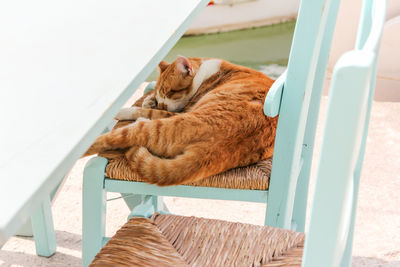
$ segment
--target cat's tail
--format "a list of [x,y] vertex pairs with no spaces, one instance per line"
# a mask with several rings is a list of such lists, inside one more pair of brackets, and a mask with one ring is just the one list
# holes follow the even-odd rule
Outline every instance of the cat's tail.
[[119,150],[128,148],[145,141],[139,138],[138,139],[138,134],[143,128],[145,121],[138,121],[127,125],[123,127],[118,128],[106,133],[99,136],[85,153],[83,157],[111,150]]
[[[116,150],[128,148],[132,145],[127,137],[127,133],[128,129],[125,129],[121,128],[119,129],[113,130],[110,132],[100,135],[84,154],[83,157],[103,152],[110,150]],[[128,127],[123,127],[126,128]]]
[[83,155],[82,157],[84,157],[96,154],[104,151],[107,150],[106,145],[105,147],[103,139],[105,139],[104,138],[101,134],[96,140]]
[[150,152],[144,147],[135,147],[137,148],[132,148],[125,154],[133,170],[143,179],[147,182],[159,185],[160,186],[177,185],[197,180],[211,175],[218,172],[213,168],[208,168],[204,156],[200,155],[202,152],[195,149],[186,149],[183,154],[181,154],[171,159],[158,157]]

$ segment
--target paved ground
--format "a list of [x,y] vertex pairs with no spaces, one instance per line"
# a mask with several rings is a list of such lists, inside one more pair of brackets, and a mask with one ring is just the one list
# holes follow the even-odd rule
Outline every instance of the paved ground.
[[[373,107],[371,123],[359,197],[359,201],[353,255],[353,266],[400,266],[400,118],[400,103],[391,103],[375,102]],[[82,170],[88,159],[86,158],[78,161],[71,171],[65,184],[53,206],[54,219],[58,247],[56,254],[49,258],[36,257],[33,238],[12,237],[0,251],[0,266],[81,266],[81,200]],[[208,200],[184,199],[169,197],[165,201],[169,209],[174,213],[186,215],[192,215],[258,224],[262,224],[266,205],[261,204]],[[108,203],[107,233],[110,235],[124,223],[128,210],[120,199]],[[323,115],[327,100],[323,99],[322,103]],[[321,137],[321,126],[317,136]],[[317,151],[321,142],[317,141]]]

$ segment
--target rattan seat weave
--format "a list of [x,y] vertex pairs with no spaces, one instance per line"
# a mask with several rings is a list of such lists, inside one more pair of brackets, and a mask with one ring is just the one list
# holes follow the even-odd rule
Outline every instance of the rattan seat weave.
[[[239,189],[266,190],[268,189],[270,173],[271,173],[272,162],[271,158],[246,167],[235,168],[219,174],[199,180],[193,183],[188,183],[184,185],[198,186],[224,188]],[[108,178],[121,180],[134,181],[143,181],[130,167],[123,152],[117,151],[112,152],[99,154],[99,155],[108,159],[108,164],[106,168],[106,175]]]
[[305,234],[272,227],[229,222],[220,220],[170,215],[162,215],[156,213],[150,219],[144,218],[132,218],[115,234],[96,256],[91,265],[94,266],[202,266],[301,266]]

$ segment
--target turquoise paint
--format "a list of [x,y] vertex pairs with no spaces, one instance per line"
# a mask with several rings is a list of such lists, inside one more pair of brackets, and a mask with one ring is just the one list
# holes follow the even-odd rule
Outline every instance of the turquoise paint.
[[[351,260],[354,233],[356,212],[360,179],[365,151],[368,132],[368,128],[373,98],[374,96],[378,58],[379,56],[380,40],[382,32],[382,28],[385,21],[385,13],[387,1],[385,0],[378,5],[376,1],[364,1],[362,9],[363,11],[361,15],[360,20],[356,43],[356,49],[362,50],[367,49],[373,50],[376,54],[373,65],[373,72],[370,78],[370,83],[371,87],[368,98],[368,105],[365,117],[363,137],[362,138],[360,151],[354,173],[354,183],[352,212],[347,243],[341,263],[342,267],[350,265]],[[373,26],[376,28],[375,33],[373,33]],[[375,8],[374,11],[371,9]]]
[[186,186],[182,185],[178,186],[161,187],[141,182],[133,182],[111,179],[105,179],[105,187],[107,191],[114,192],[140,194],[146,194],[158,196],[172,196],[196,198],[209,199],[218,199],[225,200],[244,201],[266,203],[268,196],[268,191],[254,190],[249,190],[231,189],[191,186]]
[[145,195],[147,196],[143,196],[143,198],[140,204],[133,208],[131,212],[128,217],[128,220],[134,217],[140,217],[149,218],[157,211],[154,205],[153,204],[153,196],[149,195]]
[[[330,90],[327,114],[320,159],[310,220],[309,231],[306,241],[303,262],[303,266],[338,266],[347,267],[351,265],[351,255],[360,176],[365,149],[371,107],[374,91],[379,48],[385,17],[387,1],[383,0],[364,0],[356,45],[355,49],[341,56],[335,66]],[[345,135],[342,129],[346,129]]]
[[264,109],[263,107],[264,114],[270,117],[274,117],[278,115],[279,114],[282,96],[284,85],[286,78],[286,70],[273,84],[267,94],[264,104]]
[[328,22],[324,33],[323,34],[323,38],[321,46],[321,50],[316,69],[315,79],[312,90],[310,103],[312,103],[309,108],[307,116],[307,123],[306,125],[301,156],[304,160],[302,168],[298,178],[292,218],[297,223],[297,231],[305,232],[305,227],[307,211],[307,206],[309,183],[313,153],[314,151],[314,141],[315,137],[321,98],[324,84],[327,64],[332,41],[335,24],[334,22],[337,18],[339,1],[334,1],[329,11],[328,18]]
[[99,252],[103,245],[103,239],[105,235],[106,217],[106,192],[104,189],[104,178],[105,168],[108,162],[107,159],[100,157],[95,157],[88,162],[84,170],[82,194],[82,201],[83,205],[82,210],[82,266],[88,266],[98,252]]
[[55,253],[56,249],[56,239],[55,235],[53,222],[51,208],[51,202],[49,197],[44,201],[43,201],[39,208],[32,214],[31,219],[33,234],[35,239],[36,253],[41,256],[49,257]]
[[[266,220],[266,224],[277,227],[290,229],[293,224],[292,219],[297,184],[302,164],[309,165],[311,161],[310,157],[302,160],[302,154],[307,121],[311,121],[308,112],[309,107],[319,104],[320,99],[310,97],[314,91],[322,88],[314,88],[314,82],[318,79],[323,79],[322,75],[327,67],[327,62],[323,62],[322,57],[327,56],[328,51],[321,50],[323,46],[323,36],[332,35],[334,31],[326,33],[326,29],[330,24],[335,24],[336,16],[328,16],[329,12],[337,13],[337,5],[332,8],[331,1],[317,0],[313,1],[301,1],[289,59],[280,108],[273,160]],[[301,201],[306,201],[307,194],[303,194]],[[323,71],[316,72],[317,64]],[[319,114],[310,114],[311,118]],[[308,177],[303,178],[308,182]],[[338,4],[339,0],[334,2]]]
[[[116,192],[120,192],[123,199],[127,205],[130,210],[134,210],[138,205],[142,204],[144,197],[145,199],[148,195],[143,195],[139,193],[138,194],[128,193],[121,193],[121,190]],[[154,210],[159,211],[167,211],[166,207],[163,202],[162,197],[159,197],[155,195],[150,195],[150,196],[152,199],[151,204],[153,208],[154,206]]]

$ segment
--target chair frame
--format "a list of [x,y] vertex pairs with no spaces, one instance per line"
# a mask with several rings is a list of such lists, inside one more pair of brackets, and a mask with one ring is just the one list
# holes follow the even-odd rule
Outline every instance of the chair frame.
[[[104,237],[105,231],[106,192],[120,192],[131,209],[151,199],[154,210],[162,210],[163,206],[156,196],[171,196],[233,200],[267,203],[266,224],[277,227],[304,231],[308,193],[308,187],[316,126],[319,110],[319,106],[329,53],[340,0],[302,0],[300,7],[287,71],[274,83],[266,98],[264,109],[265,114],[273,117],[279,114],[278,125],[269,191],[229,189],[183,186],[160,187],[144,183],[116,180],[105,177],[106,159],[101,157],[92,158],[85,167],[83,186],[83,265],[87,266],[108,239]],[[371,84],[363,135],[356,171],[354,177],[355,181],[352,200],[352,214],[347,221],[350,225],[348,229],[349,237],[346,241],[342,265],[346,267],[351,255],[352,232],[354,227],[354,217],[360,170],[365,147],[368,121],[374,86]],[[370,48],[371,38],[365,37],[374,35],[374,41],[379,44],[381,29],[369,20],[370,0],[365,0],[357,47]],[[363,68],[373,68],[373,71],[359,73],[360,80],[354,81],[355,85],[367,76],[370,82],[374,82],[376,68],[377,48],[375,45],[373,62],[367,62]],[[325,132],[324,142],[328,148],[323,147],[323,154],[337,153],[330,133]],[[323,213],[324,205],[316,200],[323,198],[323,192],[315,195],[312,218]],[[334,73],[346,73],[348,64],[353,64],[355,69],[360,68],[358,62],[340,60]],[[335,110],[343,99],[352,99],[363,92],[357,91],[349,97],[343,95],[330,101],[329,108]],[[316,249],[323,233],[322,226],[319,239],[313,234],[308,240],[305,255],[309,255],[307,248]],[[331,91],[338,91],[338,85],[346,85],[347,80],[352,78],[350,73],[343,81],[335,76]],[[324,168],[321,163],[320,172],[321,180],[325,181],[328,174],[326,169],[333,169],[331,164]],[[306,259],[314,257],[305,257],[304,266],[322,266]],[[334,124],[338,120],[336,115],[327,118]],[[341,175],[347,179],[349,173],[347,168]],[[349,154],[359,149],[350,148]],[[369,30],[369,25],[374,25],[373,30]],[[378,12],[377,20],[383,15]],[[316,182],[330,184],[333,182],[321,182]],[[312,233],[319,233],[316,229]],[[365,104],[360,106],[365,109]]]
[[[322,146],[316,185],[317,190],[314,194],[308,236],[306,240],[305,255],[312,254],[316,255],[303,259],[303,266],[317,266],[322,262],[329,262],[331,266],[350,266],[359,186],[362,167],[365,151],[372,103],[375,87],[376,75],[381,36],[384,27],[387,4],[387,0],[364,0],[360,20],[355,49],[344,54],[337,62],[333,73]],[[346,128],[346,134],[343,134],[342,128]],[[340,137],[340,145],[336,142]],[[329,163],[335,161],[335,166]],[[336,155],[341,155],[340,159]]]

